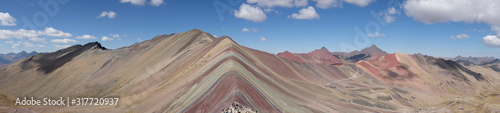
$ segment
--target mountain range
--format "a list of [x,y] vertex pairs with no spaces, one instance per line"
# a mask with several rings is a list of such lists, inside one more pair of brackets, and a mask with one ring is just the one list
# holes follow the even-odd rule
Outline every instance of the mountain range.
[[[389,54],[375,46],[358,51],[346,53],[336,52],[332,53],[325,48],[321,48],[308,53],[293,53],[286,51],[276,55],[246,47],[237,43],[228,36],[216,37],[197,28],[186,32],[157,36],[152,39],[117,49],[107,49],[97,42],[73,46],[53,52],[34,55],[0,68],[0,112],[189,112],[221,112],[228,109],[234,109],[235,103],[243,106],[251,112],[268,113],[282,112],[299,113],[334,112],[384,112],[388,113],[407,112],[495,112],[500,110],[500,71],[486,66],[476,65],[463,65],[452,60],[417,54],[413,55],[398,52]],[[14,100],[22,97],[33,97],[38,99],[46,97],[89,97],[104,98],[111,97],[121,99],[116,106],[72,106],[68,107],[52,106],[14,106]]]
[[1,54],[0,52],[0,67],[4,66],[11,63],[24,58],[38,54],[38,52],[33,51],[29,53],[25,52],[27,51],[23,51],[18,53],[13,53]]
[[362,60],[375,59],[380,58],[380,57],[388,54],[388,53],[382,50],[375,45],[372,45],[372,46],[365,48],[360,51],[356,50],[351,52],[332,52],[333,55],[341,59],[346,62],[357,62]]
[[464,62],[469,62],[476,65],[480,65],[487,64],[489,62],[491,62],[495,60],[499,60],[497,58],[493,57],[476,57],[468,56],[470,57],[465,57],[458,55],[460,56],[458,56],[454,58],[448,58],[451,60],[459,62],[463,61]]
[[458,56],[454,58],[447,58],[449,59],[466,66],[479,65],[477,66],[487,67],[491,68],[491,69],[496,71],[500,71],[500,60],[498,58],[492,57],[470,57],[472,56],[466,57]]
[[340,65],[343,63],[339,59],[331,54],[329,50],[328,50],[324,47],[320,48],[322,49],[318,49],[308,53],[302,53],[296,54],[288,52],[290,51],[281,52],[283,53],[278,53],[277,56],[284,58],[293,60],[298,62],[307,63],[315,63],[329,65]]

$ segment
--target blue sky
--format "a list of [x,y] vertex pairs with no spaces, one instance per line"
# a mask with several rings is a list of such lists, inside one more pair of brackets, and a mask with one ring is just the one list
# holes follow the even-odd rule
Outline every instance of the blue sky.
[[475,1],[467,0],[324,0],[156,0],[101,0],[97,1],[81,0],[9,0],[0,2],[0,53],[27,51],[49,52],[73,45],[97,41],[107,48],[115,49],[152,38],[158,35],[182,32],[197,28],[216,36],[228,35],[241,45],[275,54],[287,50],[293,52],[307,52],[324,47],[332,51],[347,51],[358,50],[375,44],[380,48],[390,53],[401,52],[410,54],[419,53],[440,57],[471,56],[489,56],[500,57],[500,1],[494,0],[479,0]]

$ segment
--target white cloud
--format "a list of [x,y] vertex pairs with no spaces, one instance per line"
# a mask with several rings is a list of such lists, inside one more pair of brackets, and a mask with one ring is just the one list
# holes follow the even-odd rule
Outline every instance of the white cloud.
[[112,34],[111,37],[114,38],[119,38],[121,36],[118,34]]
[[80,36],[77,36],[76,39],[98,39],[94,36],[88,35],[84,35]]
[[242,31],[244,32],[248,32],[251,31],[247,28],[243,28]]
[[387,13],[390,14],[395,14],[399,12],[393,7],[392,7],[388,9],[387,8]]
[[461,35],[454,36],[450,36],[451,39],[465,39],[470,38],[470,36],[466,34],[459,34]]
[[482,43],[490,47],[500,47],[500,42],[498,38],[500,35],[500,16],[500,6],[500,0],[408,0],[402,5],[405,10],[406,15],[418,21],[428,24],[436,23],[441,22],[455,22],[478,23],[485,23],[491,25],[491,30],[497,33],[496,35],[488,35],[483,38]]
[[69,39],[66,38],[62,39],[52,39],[51,42],[56,43],[77,43],[77,41],[73,39]]
[[269,12],[273,12],[277,14],[278,14],[282,13],[274,9],[270,8],[266,8],[265,7],[264,12],[268,13]]
[[261,8],[256,6],[252,6],[247,4],[242,4],[239,9],[234,11],[234,16],[238,18],[241,18],[255,22],[262,22],[267,19],[267,17]]
[[396,17],[391,15],[384,15],[383,18],[386,23],[393,23],[396,19]]
[[307,0],[247,0],[247,3],[251,4],[255,4],[262,7],[277,7],[275,6],[284,7],[301,7],[309,5]]
[[496,31],[500,31],[500,25],[492,25],[491,28],[492,30]]
[[429,24],[433,23],[442,22],[452,21],[457,22],[465,22],[469,23],[478,22],[482,22],[495,25],[500,25],[500,0],[409,0],[404,2],[403,6],[405,10],[406,15],[414,18],[415,20]]
[[[121,40],[120,36],[121,37],[119,34],[111,34],[111,36],[110,34],[111,38],[119,40]],[[124,36],[123,34],[122,36]]]
[[498,36],[490,35],[486,35],[488,36],[483,37],[482,42],[484,44],[487,46],[492,47],[500,48],[500,37]]
[[16,25],[15,21],[16,23],[16,19],[12,17],[9,13],[0,12],[0,25],[7,26],[14,26]]
[[375,0],[311,0],[315,2],[316,2],[316,7],[323,9],[327,9],[331,7],[342,7],[344,1],[345,2],[351,4],[356,5],[360,7],[364,7],[367,6]]
[[120,3],[125,3],[129,2],[134,5],[139,5],[144,6],[144,5],[146,1],[147,0],[120,0]]
[[385,37],[385,34],[377,32],[373,33],[375,34],[367,34],[368,37],[373,37],[371,38],[378,37]]
[[[120,3],[130,3],[134,5],[144,6],[147,1],[145,0],[120,0]],[[148,3],[152,6],[160,6],[161,4],[165,4],[164,0],[152,0]]]
[[29,42],[25,42],[22,44],[26,47],[31,47],[36,46],[34,45]]
[[45,30],[41,31],[31,30],[20,29],[16,30],[0,30],[0,39],[19,38],[25,38],[29,39],[33,41],[42,41],[42,39],[38,37],[40,36],[44,36],[59,37],[71,37],[72,35],[72,34],[61,31],[58,30],[51,27],[46,27]]
[[139,38],[135,39],[141,42],[143,41],[145,41]]
[[111,41],[115,39],[105,36],[104,36],[100,39],[103,41]]
[[497,36],[500,36],[500,25],[491,25],[490,28],[491,26],[491,30],[497,32]]
[[393,23],[396,19],[397,18],[393,15],[398,14],[400,13],[393,7],[389,8],[388,7],[387,11],[382,14],[383,18],[386,23]]
[[264,37],[260,37],[260,41],[266,41],[268,40]]
[[44,42],[45,40],[45,38],[29,38],[30,41],[40,42]]
[[164,0],[151,0],[150,5],[153,6],[160,6],[160,5],[165,3]]
[[243,28],[242,31],[245,32],[250,32],[250,31],[254,32],[258,32],[259,31],[255,28],[249,28],[251,29],[246,28]]
[[340,7],[342,6],[342,2],[338,0],[313,0],[311,1],[317,2],[316,7],[323,9],[327,9],[331,7]]
[[301,9],[300,11],[299,9],[299,14],[295,13],[294,13],[288,17],[295,19],[316,19],[320,17],[313,7],[311,6],[309,6],[309,7]]
[[53,45],[53,46],[58,48],[61,49],[66,48],[72,46],[70,45]]
[[15,42],[12,41],[5,41],[5,43],[11,44]]
[[37,31],[33,30],[28,30],[21,29],[17,30],[0,30],[0,39],[18,38],[35,38],[39,36],[40,35]]
[[42,35],[56,37],[70,37],[73,36],[69,33],[66,33],[62,31],[60,31],[51,27],[46,27],[44,31],[39,32],[40,35]]
[[375,0],[342,0],[345,2],[355,5],[362,7],[368,6],[370,3],[374,1]]
[[109,18],[115,18],[116,16],[118,14],[112,11],[104,11],[98,16],[96,17],[99,18],[106,17]]

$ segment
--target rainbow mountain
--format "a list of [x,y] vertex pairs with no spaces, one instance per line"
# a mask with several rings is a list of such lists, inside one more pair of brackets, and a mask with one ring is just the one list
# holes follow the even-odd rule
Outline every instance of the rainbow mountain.
[[[260,113],[273,113],[277,112],[300,113],[336,112],[343,113],[360,112],[500,112],[500,72],[488,67],[476,65],[467,66],[453,61],[419,54],[411,55],[403,53],[377,54],[370,58],[346,62],[335,56],[325,48],[308,53],[289,53],[277,55],[239,45],[228,36],[216,37],[197,28],[186,32],[157,36],[152,39],[117,49],[107,49],[97,42],[73,46],[53,52],[34,55],[0,68],[0,112],[150,112],[162,112],[166,113],[179,112],[195,113],[222,112],[233,104],[237,103]],[[14,101],[21,97],[47,98],[68,97],[109,97],[120,98],[119,104],[112,106],[15,106]]]

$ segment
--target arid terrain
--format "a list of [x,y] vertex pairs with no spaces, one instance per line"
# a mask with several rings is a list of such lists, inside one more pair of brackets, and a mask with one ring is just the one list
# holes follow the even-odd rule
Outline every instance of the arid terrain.
[[[239,45],[228,36],[217,37],[197,29],[185,32],[157,36],[152,39],[117,49],[107,49],[97,42],[73,46],[50,53],[44,53],[23,59],[0,68],[0,112],[86,112],[90,113],[103,112],[138,112],[147,113],[152,112],[175,113],[179,112],[194,113],[217,113],[244,106],[244,110],[266,113],[284,112],[289,113],[313,113],[330,112],[337,113],[382,112],[386,113],[417,112],[500,112],[500,77],[499,62],[492,61],[483,65],[466,65],[461,62],[417,54],[413,55],[402,53],[387,53],[373,46],[363,50],[346,53],[329,51],[323,48],[307,53],[291,53],[287,51],[276,55]],[[65,97],[112,97],[121,98],[117,106],[14,106],[15,100],[21,97],[50,98]]]

